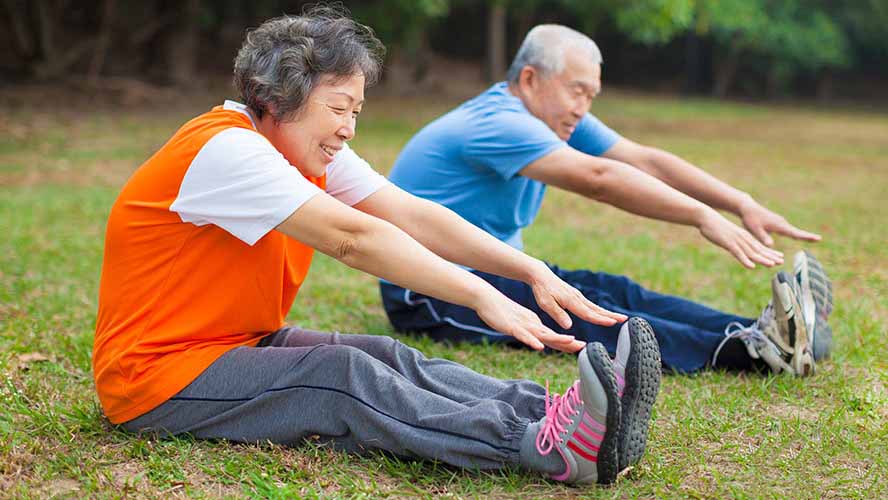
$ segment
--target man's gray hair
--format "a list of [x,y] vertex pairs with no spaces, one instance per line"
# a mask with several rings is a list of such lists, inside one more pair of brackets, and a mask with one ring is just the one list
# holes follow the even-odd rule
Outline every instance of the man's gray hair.
[[277,121],[292,119],[302,107],[310,94],[323,77],[333,77],[333,82],[362,73],[367,86],[374,84],[380,76],[384,47],[370,28],[353,21],[345,9],[322,6],[308,9],[300,16],[284,16],[268,20],[255,29],[248,32],[234,62],[234,83],[244,104],[260,118],[267,112]]
[[584,34],[564,26],[552,24],[537,25],[528,32],[517,53],[507,73],[507,80],[512,84],[518,83],[521,71],[526,66],[532,66],[541,72],[545,78],[564,71],[565,55],[568,49],[578,49],[586,52],[592,63],[601,65],[602,61],[601,53],[596,43]]

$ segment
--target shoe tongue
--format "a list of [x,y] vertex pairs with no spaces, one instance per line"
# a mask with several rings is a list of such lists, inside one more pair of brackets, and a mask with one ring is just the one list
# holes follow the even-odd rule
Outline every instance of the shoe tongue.
[[621,327],[617,343],[616,354],[614,361],[614,369],[617,375],[623,379],[630,352],[630,341],[629,337],[628,320]]

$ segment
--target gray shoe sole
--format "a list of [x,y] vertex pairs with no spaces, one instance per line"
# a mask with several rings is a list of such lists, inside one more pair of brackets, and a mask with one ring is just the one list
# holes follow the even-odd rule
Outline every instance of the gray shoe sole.
[[601,343],[595,342],[585,348],[586,355],[597,377],[606,393],[608,406],[606,420],[606,430],[597,455],[597,469],[598,477],[597,482],[601,484],[609,484],[614,482],[619,471],[618,447],[619,441],[621,418],[620,419],[621,408],[617,385],[612,362],[605,348]]
[[622,416],[619,455],[619,470],[623,469],[638,462],[644,455],[648,433],[652,408],[656,400],[659,388],[661,375],[661,359],[659,347],[652,328],[646,320],[637,317],[629,318],[630,351],[625,372],[625,385],[621,403],[622,409]]
[[795,278],[800,286],[805,314],[813,314],[813,320],[809,326],[810,332],[810,341],[815,361],[827,357],[831,349],[832,331],[827,322],[833,308],[832,284],[821,264],[812,254],[806,251],[800,251],[795,256],[793,269]]

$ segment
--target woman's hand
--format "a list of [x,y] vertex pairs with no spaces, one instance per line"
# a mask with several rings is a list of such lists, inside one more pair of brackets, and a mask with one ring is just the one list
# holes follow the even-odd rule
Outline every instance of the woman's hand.
[[546,327],[535,313],[511,300],[492,287],[482,294],[474,308],[482,320],[493,329],[501,333],[512,336],[521,342],[536,350],[541,350],[546,346],[565,352],[577,352],[585,346],[585,342],[576,339],[572,336],[559,334]]
[[562,328],[569,329],[572,325],[572,321],[568,313],[569,312],[584,320],[597,325],[610,326],[626,320],[627,316],[607,310],[588,300],[581,292],[558,277],[544,263],[540,262],[541,266],[529,283],[532,288],[537,304],[557,322]]

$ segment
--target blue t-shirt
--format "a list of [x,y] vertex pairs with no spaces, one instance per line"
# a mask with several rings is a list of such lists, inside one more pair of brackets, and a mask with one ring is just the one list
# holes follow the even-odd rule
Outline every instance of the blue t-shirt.
[[537,215],[545,190],[544,183],[516,174],[529,164],[555,150],[567,145],[590,155],[602,155],[621,137],[589,113],[583,117],[566,143],[542,121],[530,114],[519,98],[509,93],[506,82],[499,82],[481,94],[427,125],[411,139],[401,152],[390,174],[390,181],[408,192],[446,206],[470,222],[516,248],[522,249],[521,229],[529,225]]

